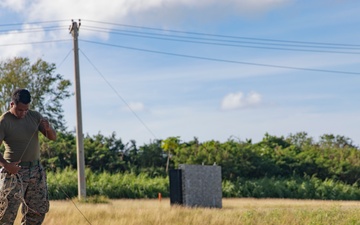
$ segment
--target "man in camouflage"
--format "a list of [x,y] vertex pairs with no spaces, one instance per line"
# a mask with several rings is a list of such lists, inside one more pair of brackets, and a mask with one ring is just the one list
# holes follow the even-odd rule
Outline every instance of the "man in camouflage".
[[25,89],[18,89],[13,92],[9,110],[0,116],[0,144],[4,143],[5,149],[4,155],[0,154],[0,166],[2,167],[0,171],[0,206],[0,225],[9,225],[14,223],[20,204],[22,205],[21,210],[23,216],[21,225],[38,225],[42,223],[49,208],[49,204],[45,171],[40,163],[40,148],[38,135],[39,131],[46,137],[51,140],[56,140],[56,132],[51,126],[47,120],[43,118],[41,114],[35,111],[29,109],[31,98],[30,93]]

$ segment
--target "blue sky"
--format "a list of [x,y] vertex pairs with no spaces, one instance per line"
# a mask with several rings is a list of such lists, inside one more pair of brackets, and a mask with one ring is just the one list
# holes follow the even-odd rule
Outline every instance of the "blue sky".
[[[139,144],[147,143],[155,139],[164,139],[171,136],[179,136],[181,140],[188,141],[196,137],[201,141],[216,140],[225,141],[231,138],[238,140],[252,139],[254,143],[260,141],[266,133],[278,136],[286,136],[299,132],[305,132],[316,140],[323,134],[343,135],[352,139],[356,145],[360,145],[360,103],[360,63],[360,32],[358,27],[360,20],[360,1],[332,0],[303,1],[289,0],[198,0],[97,1],[91,0],[62,0],[50,1],[2,0],[0,4],[0,24],[20,24],[16,26],[0,26],[1,60],[16,56],[28,57],[32,60],[39,58],[57,65],[57,72],[74,82],[74,69],[71,36],[68,29],[72,20],[82,19],[79,37],[81,89],[84,134],[94,135],[100,132],[107,136],[113,132],[126,143],[133,139]],[[64,101],[65,117],[69,130],[74,129],[76,124],[75,97]],[[50,26],[57,28],[50,30]],[[42,44],[29,44],[35,42]]]

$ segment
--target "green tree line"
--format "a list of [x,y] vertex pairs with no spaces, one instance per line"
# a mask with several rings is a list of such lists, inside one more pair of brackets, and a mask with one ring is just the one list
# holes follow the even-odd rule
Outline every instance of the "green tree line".
[[[139,174],[145,171],[150,177],[161,176],[167,176],[167,163],[170,169],[177,169],[179,164],[219,165],[222,169],[222,180],[234,181],[240,178],[253,179],[268,177],[276,177],[283,178],[311,176],[322,180],[331,179],[352,185],[359,181],[360,173],[360,152],[358,147],[353,145],[351,139],[339,135],[325,134],[316,142],[303,131],[295,134],[291,134],[287,137],[281,137],[265,134],[260,142],[253,144],[251,140],[241,141],[232,139],[222,142],[213,140],[201,142],[196,138],[187,142],[183,142],[177,137],[171,137],[165,140],[156,140],[137,147],[135,140],[125,144],[115,133],[107,137],[99,133],[92,136],[86,135],[84,139],[85,165],[93,172],[107,172],[111,173],[128,172]],[[62,170],[68,167],[76,170],[76,138],[74,133],[68,132],[58,132],[58,140],[54,142],[41,138],[41,151],[43,164],[50,171]],[[165,144],[169,141],[176,143],[168,150]]]
[[[156,198],[158,192],[162,193],[165,198],[169,196],[169,181],[166,169],[177,169],[179,164],[189,164],[220,165],[222,170],[223,197],[300,198],[344,200],[360,200],[360,190],[358,182],[360,172],[360,152],[358,147],[353,145],[351,139],[339,135],[325,134],[316,142],[303,131],[286,137],[279,137],[266,134],[260,142],[253,144],[251,140],[241,141],[232,139],[222,142],[212,140],[201,142],[196,138],[187,142],[181,141],[179,137],[171,137],[165,140],[156,140],[137,147],[135,140],[125,144],[115,133],[107,137],[99,133],[93,136],[85,135],[84,142],[85,161],[87,169],[87,191],[89,195],[104,195],[111,198]],[[49,184],[50,196],[54,199],[73,197],[77,195],[76,160],[76,134],[59,132],[57,142],[51,142],[41,137],[42,164],[49,170]]]

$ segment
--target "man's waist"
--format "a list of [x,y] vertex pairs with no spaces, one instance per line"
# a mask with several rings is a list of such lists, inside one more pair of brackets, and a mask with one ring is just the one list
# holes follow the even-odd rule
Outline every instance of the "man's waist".
[[40,160],[34,160],[32,161],[21,161],[19,164],[19,166],[25,167],[29,167],[38,166],[40,165]]

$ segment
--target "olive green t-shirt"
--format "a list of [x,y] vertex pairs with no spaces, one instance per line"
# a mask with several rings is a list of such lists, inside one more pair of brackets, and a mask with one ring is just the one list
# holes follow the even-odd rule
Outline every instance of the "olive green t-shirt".
[[25,117],[21,119],[18,118],[9,112],[9,111],[0,116],[0,140],[2,140],[5,147],[5,151],[3,155],[4,159],[8,161],[14,162],[18,161],[27,162],[37,160],[40,158],[40,150],[38,132],[39,134],[39,127],[40,121],[42,117],[41,114],[35,111],[29,110]]

